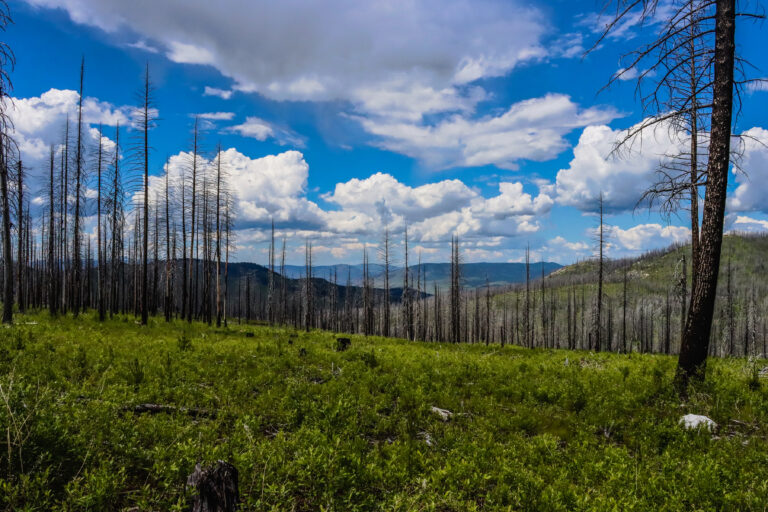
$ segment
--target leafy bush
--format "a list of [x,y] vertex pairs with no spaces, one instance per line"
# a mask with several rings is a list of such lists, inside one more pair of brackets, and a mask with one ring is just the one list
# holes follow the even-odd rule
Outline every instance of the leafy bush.
[[190,337],[186,333],[182,333],[177,339],[177,346],[180,351],[186,351],[192,348],[192,342]]
[[126,379],[127,383],[131,386],[137,391],[144,380],[145,375],[142,364],[139,362],[138,358],[134,357],[133,359],[126,364]]

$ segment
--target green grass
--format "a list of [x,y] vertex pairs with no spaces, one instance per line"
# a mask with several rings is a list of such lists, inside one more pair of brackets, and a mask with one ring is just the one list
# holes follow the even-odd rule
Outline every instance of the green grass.
[[[230,461],[239,469],[244,510],[764,510],[768,499],[768,381],[760,382],[753,371],[766,361],[712,360],[707,380],[684,405],[670,391],[675,359],[653,355],[619,355],[461,345],[442,345],[353,336],[350,350],[336,353],[334,335],[322,332],[303,333],[274,327],[231,325],[228,330],[152,319],[149,327],[138,326],[130,316],[99,324],[91,317],[50,320],[44,315],[17,316],[17,325],[0,331],[0,508],[8,510],[186,510],[185,480],[197,462]],[[136,414],[123,408],[146,402],[208,409],[217,413],[215,419],[194,418],[182,413]],[[721,426],[718,436],[681,430],[676,421],[687,412],[709,415]],[[447,423],[429,410],[433,405],[455,413]]]

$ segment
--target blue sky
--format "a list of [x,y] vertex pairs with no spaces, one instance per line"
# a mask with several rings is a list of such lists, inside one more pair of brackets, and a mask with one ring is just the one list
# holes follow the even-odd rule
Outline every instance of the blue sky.
[[[4,34],[18,59],[13,75],[17,137],[32,174],[41,174],[48,145],[60,140],[66,113],[75,109],[80,58],[85,56],[86,119],[92,127],[102,122],[107,137],[113,138],[115,122],[128,120],[145,65],[149,66],[160,121],[152,132],[151,174],[161,176],[168,158],[172,174],[190,148],[193,114],[201,116],[203,148],[210,160],[221,142],[237,208],[238,260],[265,261],[267,227],[274,218],[280,235],[288,237],[291,262],[300,262],[304,240],[312,239],[317,263],[360,262],[364,245],[374,252],[387,225],[397,239],[408,224],[414,250],[426,261],[446,261],[451,234],[460,234],[466,261],[519,261],[529,243],[536,257],[566,263],[591,255],[596,197],[602,191],[609,209],[611,256],[628,255],[688,238],[684,214],[667,220],[646,209],[634,210],[640,192],[651,180],[660,155],[675,145],[668,137],[643,141],[642,149],[615,159],[608,156],[617,136],[644,118],[632,80],[620,81],[609,89],[598,92],[622,66],[621,56],[653,35],[654,23],[642,28],[629,22],[585,58],[603,22],[597,13],[604,2],[480,0],[389,2],[354,2],[350,0],[262,2],[171,0],[160,2],[108,0],[12,0],[10,6],[15,23]],[[768,149],[753,142],[744,150],[744,175],[732,176],[728,228],[768,231]],[[768,87],[755,86],[746,91],[737,128],[768,144]],[[742,22],[736,31],[740,53],[752,63],[750,78],[768,77],[765,24]]]

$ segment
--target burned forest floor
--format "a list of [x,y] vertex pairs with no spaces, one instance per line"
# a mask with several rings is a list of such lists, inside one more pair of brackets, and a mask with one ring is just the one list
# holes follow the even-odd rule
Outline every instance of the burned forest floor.
[[[346,348],[331,334],[230,322],[227,328],[152,318],[149,326],[138,326],[133,316],[117,316],[100,324],[92,314],[54,319],[42,313],[15,316],[15,326],[0,328],[0,510],[188,510],[187,478],[197,463],[229,462],[239,471],[240,510],[764,510],[768,499],[768,380],[767,360],[710,359],[707,379],[683,403],[670,389],[676,360],[666,355],[614,354],[477,345],[425,343],[354,335]],[[678,422],[687,413],[706,415],[717,423],[715,430],[685,430]]]

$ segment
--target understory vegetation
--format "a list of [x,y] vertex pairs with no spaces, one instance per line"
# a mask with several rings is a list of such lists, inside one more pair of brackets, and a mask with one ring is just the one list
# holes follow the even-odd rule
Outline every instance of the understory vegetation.
[[[711,359],[706,380],[693,389],[683,404],[672,389],[676,359],[656,354],[618,354],[466,344],[425,343],[375,337],[352,336],[349,348],[343,351],[332,333],[230,323],[225,328],[151,318],[148,326],[139,326],[132,316],[116,316],[100,324],[89,312],[77,319],[40,314],[16,315],[16,325],[0,329],[0,509],[15,510],[187,510],[186,480],[197,462],[229,461],[238,469],[242,510],[763,510],[768,501],[768,379],[764,379],[766,360]],[[686,413],[705,414],[719,424],[715,432],[684,430],[677,422]]]

